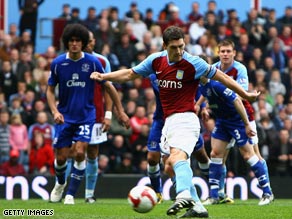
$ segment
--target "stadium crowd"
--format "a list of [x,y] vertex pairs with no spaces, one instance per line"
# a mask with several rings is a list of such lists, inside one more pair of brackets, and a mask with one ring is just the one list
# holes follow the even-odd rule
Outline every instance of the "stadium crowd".
[[[259,146],[262,154],[269,164],[270,175],[292,176],[292,14],[292,6],[286,6],[284,13],[276,11],[271,8],[262,8],[260,12],[252,8],[244,21],[240,22],[236,9],[220,10],[215,1],[208,1],[208,11],[204,12],[200,10],[200,5],[197,1],[191,5],[188,17],[184,19],[180,17],[180,8],[171,2],[164,6],[161,10],[158,18],[154,17],[152,9],[147,9],[144,13],[140,11],[137,3],[131,3],[129,11],[123,15],[119,14],[119,8],[115,7],[105,8],[98,14],[95,7],[89,7],[85,18],[80,17],[80,12],[78,8],[71,8],[70,4],[64,4],[59,19],[64,19],[65,24],[78,23],[82,24],[95,34],[96,42],[95,51],[107,57],[110,62],[112,71],[124,68],[129,68],[141,62],[150,54],[162,50],[162,32],[167,27],[173,25],[183,28],[185,35],[186,50],[193,55],[204,55],[208,57],[211,64],[218,60],[217,43],[224,39],[231,39],[236,45],[236,60],[241,62],[247,67],[250,81],[250,90],[260,90],[261,94],[257,101],[253,103],[259,138]],[[53,165],[54,159],[54,154],[52,145],[54,133],[53,119],[48,107],[45,94],[51,61],[59,54],[64,52],[61,44],[60,49],[50,45],[45,52],[40,54],[35,53],[35,43],[32,39],[30,31],[24,30],[19,37],[19,29],[18,24],[9,24],[9,32],[0,31],[0,175],[37,174],[54,175]],[[119,93],[126,112],[131,122],[131,129],[126,129],[120,125],[113,113],[111,129],[108,134],[108,141],[100,145],[99,174],[108,173],[139,173],[146,174],[147,168],[147,140],[152,121],[152,117],[155,110],[155,96],[148,79],[136,80],[122,85],[114,84]],[[237,148],[233,148],[227,163],[228,176],[249,175],[250,171],[241,157]],[[211,151],[210,134],[214,125],[214,118],[202,123],[202,131],[207,152]]]

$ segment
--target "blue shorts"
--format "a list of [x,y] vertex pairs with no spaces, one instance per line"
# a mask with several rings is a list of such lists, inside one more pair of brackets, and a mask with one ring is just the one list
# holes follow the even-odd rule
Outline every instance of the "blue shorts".
[[73,141],[74,142],[80,141],[83,142],[90,142],[92,129],[95,122],[94,119],[91,123],[89,122],[85,124],[73,124],[69,123],[57,124],[55,126],[55,135],[53,143],[54,148],[61,148],[71,146]]
[[200,134],[198,140],[194,149],[194,151],[197,151],[201,149],[204,145],[204,141],[202,135],[203,134]]
[[164,120],[162,119],[158,120],[153,120],[153,122],[149,135],[147,145],[148,151],[159,152],[160,152],[160,141],[161,137],[162,129],[164,125]]
[[252,143],[251,139],[246,135],[244,123],[241,121],[236,122],[238,123],[229,123],[223,120],[217,119],[215,125],[215,127],[212,132],[212,136],[213,138],[228,142],[233,138],[235,139],[235,144],[239,147],[246,145],[248,143]]

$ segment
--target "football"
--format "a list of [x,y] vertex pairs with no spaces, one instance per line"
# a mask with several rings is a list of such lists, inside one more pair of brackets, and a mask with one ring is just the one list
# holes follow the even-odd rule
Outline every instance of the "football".
[[128,194],[128,201],[134,211],[141,213],[146,213],[152,210],[157,203],[157,197],[155,191],[151,188],[147,186],[134,186],[136,187],[132,188]]

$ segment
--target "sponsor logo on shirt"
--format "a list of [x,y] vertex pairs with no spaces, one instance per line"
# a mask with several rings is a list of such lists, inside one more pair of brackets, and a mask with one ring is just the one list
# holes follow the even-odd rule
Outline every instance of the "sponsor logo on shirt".
[[67,87],[85,87],[86,83],[87,82],[81,81],[76,81],[79,80],[79,74],[77,73],[73,73],[72,76],[72,80],[67,81]]
[[158,83],[159,87],[163,88],[167,88],[178,89],[182,88],[182,83],[181,81],[175,82],[177,81],[165,80],[158,80]]

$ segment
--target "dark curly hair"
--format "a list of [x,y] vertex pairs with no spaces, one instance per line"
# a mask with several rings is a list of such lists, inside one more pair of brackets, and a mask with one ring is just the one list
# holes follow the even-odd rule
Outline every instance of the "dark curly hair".
[[84,26],[80,24],[68,24],[65,28],[62,35],[62,41],[65,48],[67,50],[69,49],[68,44],[70,40],[73,37],[79,38],[82,42],[82,50],[84,50],[87,45],[89,41],[89,36],[88,29]]

